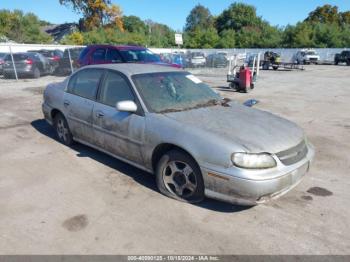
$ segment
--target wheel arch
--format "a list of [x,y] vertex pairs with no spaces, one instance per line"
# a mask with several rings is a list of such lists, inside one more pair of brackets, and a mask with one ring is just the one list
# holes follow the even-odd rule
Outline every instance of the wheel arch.
[[59,110],[55,108],[53,110],[52,108],[50,115],[52,120],[54,120],[54,118],[55,118],[57,114],[62,114],[64,117],[64,114]]
[[155,147],[152,153],[152,159],[151,157],[153,171],[154,170],[156,170],[156,168],[157,164],[160,159],[165,153],[175,149],[183,152],[191,157],[196,163],[199,166],[197,161],[193,155],[190,152],[183,148],[177,145],[170,143],[161,143]]

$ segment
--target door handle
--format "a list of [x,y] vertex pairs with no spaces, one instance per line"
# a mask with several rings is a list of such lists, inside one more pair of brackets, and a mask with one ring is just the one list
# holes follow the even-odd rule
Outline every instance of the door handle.
[[100,111],[96,113],[96,115],[99,119],[100,118],[104,117],[104,113]]
[[70,102],[67,100],[64,101],[64,106],[66,107],[70,105]]

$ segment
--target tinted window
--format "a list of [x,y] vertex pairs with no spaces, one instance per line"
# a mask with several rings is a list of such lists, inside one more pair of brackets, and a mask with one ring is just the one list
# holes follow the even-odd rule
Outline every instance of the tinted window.
[[159,62],[161,61],[159,56],[151,52],[150,50],[146,49],[139,49],[135,50],[120,50],[120,52],[126,62]]
[[84,55],[85,57],[89,51],[89,48],[87,47],[82,50],[84,51],[81,51],[79,58],[79,59],[83,60],[81,59],[84,59]]
[[116,103],[122,101],[126,100],[130,100],[135,101],[133,93],[125,79],[119,74],[115,72],[108,72],[101,89],[99,97],[99,101],[104,104],[114,107],[115,107]]
[[107,53],[107,57],[106,60],[111,61],[116,63],[121,62],[122,62],[122,59],[118,51],[119,50],[112,49],[108,49]]
[[[28,55],[19,53],[20,54],[13,54],[13,57],[14,61],[20,61],[28,59]],[[11,55],[6,55],[8,56],[4,59],[7,61],[8,61],[12,60]]]
[[92,59],[93,57],[93,61],[98,61],[105,60],[105,58],[106,50],[104,49],[97,49],[93,52]]
[[93,100],[95,99],[96,93],[100,79],[103,73],[103,70],[93,69],[87,69],[79,72],[73,76],[71,78],[68,85],[68,92],[79,96]]

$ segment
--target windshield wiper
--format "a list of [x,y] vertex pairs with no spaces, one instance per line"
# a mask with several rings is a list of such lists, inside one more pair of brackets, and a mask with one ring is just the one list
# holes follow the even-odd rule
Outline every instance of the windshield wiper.
[[167,113],[184,111],[191,110],[193,109],[206,107],[220,105],[227,107],[229,106],[228,102],[232,101],[231,100],[227,98],[225,98],[221,100],[215,99],[208,100],[207,102],[197,104],[197,105],[191,107],[179,109],[169,108],[170,109],[165,109],[157,113]]

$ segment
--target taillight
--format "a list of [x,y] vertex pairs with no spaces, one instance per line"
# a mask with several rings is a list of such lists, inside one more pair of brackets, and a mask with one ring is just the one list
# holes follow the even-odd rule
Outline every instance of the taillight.
[[60,59],[60,57],[58,56],[53,56],[52,59],[54,61],[59,61]]
[[31,64],[29,65],[33,64],[33,60],[29,59],[26,59],[25,62],[27,64]]
[[4,60],[0,59],[0,65],[5,63]]

